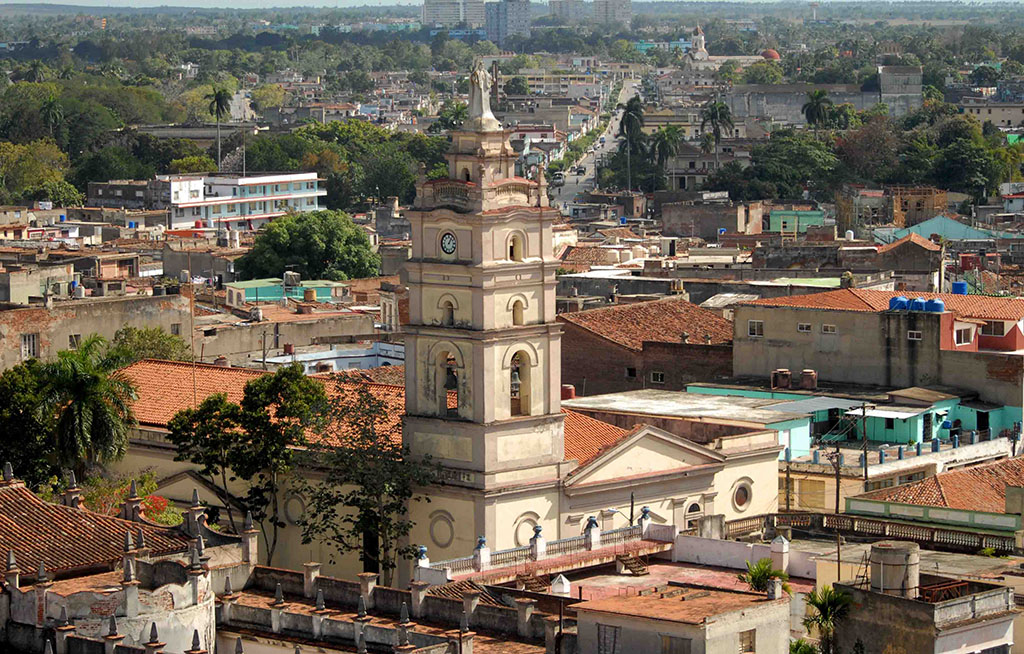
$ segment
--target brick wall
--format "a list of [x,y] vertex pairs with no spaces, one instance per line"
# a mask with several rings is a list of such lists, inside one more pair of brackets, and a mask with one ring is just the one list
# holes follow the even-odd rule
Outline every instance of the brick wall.
[[[645,342],[642,351],[636,352],[614,344],[570,323],[563,323],[564,335],[562,339],[562,383],[575,385],[578,395],[593,395],[651,388],[670,390],[684,390],[686,384],[701,381],[712,381],[730,376],[732,372],[732,345],[681,344]],[[651,372],[664,373],[664,383],[656,384],[651,381]],[[635,376],[629,377],[626,369],[635,369]]]

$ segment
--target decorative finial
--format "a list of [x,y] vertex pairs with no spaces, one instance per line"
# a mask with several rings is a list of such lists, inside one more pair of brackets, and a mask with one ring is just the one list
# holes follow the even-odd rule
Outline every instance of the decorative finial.
[[243,654],[243,646],[241,637],[237,637],[234,650],[236,654]]
[[316,597],[316,602],[315,606],[317,611],[325,611],[325,601],[323,591],[322,589],[318,589]]
[[130,531],[126,531],[124,535],[123,548],[123,552],[129,552],[134,549],[134,545]]
[[190,567],[194,568],[198,568],[202,567],[202,563],[199,557],[198,551],[194,548],[190,550]]
[[136,480],[132,479],[130,483],[129,498],[138,498],[138,493],[137,484]]
[[12,466],[10,462],[6,461],[3,465],[3,479],[5,482],[9,482],[13,480],[14,475]]
[[113,614],[109,617],[108,630],[108,636],[114,636],[118,635],[118,631],[115,617]]
[[420,560],[426,559],[428,550],[427,546],[423,545],[420,545],[417,550],[417,558]]
[[134,564],[132,558],[128,558],[125,560],[124,571],[124,582],[130,582],[134,581]]
[[486,547],[486,540],[485,536],[481,535],[482,536],[478,536],[477,543],[475,549],[479,550]]
[[51,643],[48,639],[47,641],[46,639],[44,649],[44,653],[42,654],[53,654]]
[[194,487],[192,494],[192,502],[191,506],[195,508],[196,507],[200,507],[201,505],[199,498],[198,490]]
[[297,644],[295,645],[294,654],[301,654],[301,649],[299,645]]
[[367,611],[365,597],[366,596],[360,595],[358,600],[357,607],[357,613],[360,618],[366,617]]
[[249,531],[253,530],[253,519],[251,511],[247,511],[243,524],[243,531]]
[[364,654],[367,652],[366,636],[364,631],[360,631],[359,637],[357,641],[357,653]]
[[77,483],[76,476],[74,470],[69,471],[68,485],[69,483],[68,488],[71,489],[77,488]]
[[274,603],[276,605],[280,605],[284,604],[283,588],[280,582],[276,583]]
[[409,624],[410,620],[409,610],[406,602],[403,602],[401,606],[400,617],[400,624]]
[[144,532],[141,526],[137,528],[136,543],[137,549],[144,549],[146,545],[145,544],[145,537]]
[[232,595],[233,591],[231,579],[230,575],[225,577],[224,590],[224,595]]
[[158,643],[158,634],[157,627],[155,621],[151,625],[150,636],[149,643]]
[[61,610],[58,621],[60,626],[66,626],[69,624],[69,620],[66,606],[62,605]]
[[463,610],[460,625],[460,630],[464,633],[469,632],[469,621],[468,614]]
[[205,553],[205,543],[203,538],[201,534],[198,534],[196,541],[195,548],[198,554],[201,556]]
[[7,570],[10,571],[17,569],[17,564],[16,562],[14,550],[10,549],[8,553],[7,560]]
[[40,560],[37,571],[36,583],[42,583],[48,580],[45,567],[45,564],[43,560]]
[[198,630],[194,630],[192,641],[192,649],[197,652],[200,648],[200,638],[198,632]]

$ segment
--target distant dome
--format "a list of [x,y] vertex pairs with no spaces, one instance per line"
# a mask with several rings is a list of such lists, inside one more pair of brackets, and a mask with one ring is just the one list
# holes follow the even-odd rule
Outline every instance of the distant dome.
[[772,49],[766,49],[759,55],[763,58],[767,60],[780,60],[781,58],[780,54],[776,50]]

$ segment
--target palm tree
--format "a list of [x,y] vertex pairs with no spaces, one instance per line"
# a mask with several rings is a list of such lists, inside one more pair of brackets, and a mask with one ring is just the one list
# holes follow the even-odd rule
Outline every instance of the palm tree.
[[218,171],[220,170],[221,162],[221,130],[220,126],[222,118],[229,114],[232,95],[227,89],[222,88],[220,89],[214,89],[212,93],[206,95],[205,99],[209,101],[209,113],[214,114],[216,119],[217,129],[217,161]]
[[846,617],[849,612],[852,599],[849,594],[842,591],[837,591],[830,585],[825,585],[814,590],[806,596],[805,603],[814,611],[803,620],[804,627],[809,630],[814,629],[818,632],[820,654],[835,654],[835,634],[837,625]]
[[813,126],[815,137],[817,137],[819,125],[827,120],[833,102],[828,96],[827,90],[823,89],[815,89],[807,93],[808,101],[802,106],[802,111],[808,123]]
[[84,474],[86,465],[117,460],[125,455],[129,430],[135,422],[130,403],[136,399],[135,390],[131,382],[118,372],[118,362],[116,358],[108,356],[105,338],[93,334],[80,343],[78,348],[59,352],[56,360],[42,365],[41,372],[46,384],[43,394],[42,410],[56,416],[55,447],[62,464]]
[[59,126],[64,118],[63,109],[56,95],[52,91],[43,101],[40,108],[40,114],[47,126],[51,137],[54,137],[55,128]]
[[791,641],[789,647],[789,654],[818,654],[818,649],[811,643],[803,639],[798,639],[794,641]]
[[713,134],[709,133],[705,133],[701,135],[700,142],[700,151],[704,154],[711,154],[715,148],[715,143]]
[[734,128],[734,123],[731,115],[731,111],[726,103],[716,100],[705,106],[701,113],[701,130],[705,129],[706,125],[710,124],[715,146],[715,165],[716,171],[719,167],[719,150],[718,146],[721,140],[723,128],[730,131]]
[[752,564],[748,561],[746,562],[747,572],[743,574],[738,575],[738,579],[742,582],[747,584],[753,592],[768,592],[773,580],[778,579],[783,582],[783,590],[788,594],[790,590],[788,583],[788,574],[784,571],[774,568],[771,558],[763,558]]
[[634,96],[621,106],[623,110],[617,135],[624,138],[625,142],[627,169],[627,190],[632,191],[631,176],[631,160],[632,154],[639,152],[644,138],[643,130],[644,122],[644,110],[642,102],[638,96]]
[[[677,154],[679,146],[682,140],[681,130],[678,126],[671,125],[659,129],[651,136],[649,150],[652,157],[662,175],[666,174],[666,166],[669,159]],[[652,193],[654,189],[654,184],[652,181]]]

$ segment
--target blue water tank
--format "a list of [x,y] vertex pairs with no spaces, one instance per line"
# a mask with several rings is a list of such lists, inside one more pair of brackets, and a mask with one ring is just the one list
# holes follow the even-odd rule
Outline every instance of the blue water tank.
[[906,310],[908,302],[907,298],[903,296],[896,296],[891,298],[889,304],[889,310]]
[[128,227],[129,229],[133,229],[136,227],[136,223],[134,222],[129,221],[128,223]]
[[945,305],[943,300],[936,298],[926,301],[926,311],[931,312],[941,313],[945,311]]
[[909,306],[909,310],[912,311],[922,312],[926,310],[926,303],[925,298],[914,298],[914,299],[910,301]]
[[72,280],[71,283],[71,288],[74,289],[77,287],[78,283],[76,280]]
[[968,295],[968,286],[966,281],[954,281],[952,284],[952,293],[958,295]]
[[59,219],[60,222],[65,222],[66,220],[66,215],[64,214],[60,214]]

